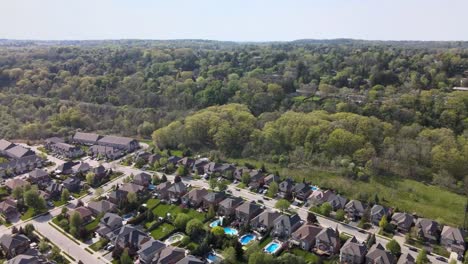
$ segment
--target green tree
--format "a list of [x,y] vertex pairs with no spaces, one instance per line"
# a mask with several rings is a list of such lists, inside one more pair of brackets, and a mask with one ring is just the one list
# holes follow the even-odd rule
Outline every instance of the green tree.
[[208,219],[212,219],[216,214],[215,210],[213,205],[210,205],[207,213],[207,217]]
[[224,262],[230,264],[236,264],[237,262],[236,251],[234,247],[228,247],[223,250],[222,255],[224,258]]
[[193,237],[197,237],[199,235],[204,233],[204,228],[203,224],[199,219],[195,218],[193,219],[192,219],[186,224],[186,228],[185,230],[188,235],[193,238]]
[[91,172],[88,172],[86,175],[86,180],[87,184],[91,186],[94,185],[95,181],[95,175],[96,177],[95,173]]
[[249,256],[248,264],[269,264],[274,263],[274,258],[272,255],[261,252],[255,252]]
[[191,220],[191,217],[188,215],[183,213],[179,213],[176,217],[174,221],[174,226],[181,230],[185,230],[186,228],[187,223]]
[[61,197],[61,201],[64,203],[68,202],[70,195],[70,193],[68,189],[64,188],[63,190],[62,188]]
[[271,182],[268,188],[267,196],[272,198],[276,196],[279,190],[279,186],[277,182],[273,181],[274,182]]
[[12,192],[13,198],[17,200],[22,200],[23,196],[23,188],[21,187],[15,187]]
[[423,264],[430,263],[430,262],[427,256],[427,251],[424,249],[422,249],[417,256],[416,260],[416,264]]
[[132,264],[134,263],[132,258],[129,255],[128,248],[125,248],[122,253],[120,257],[120,264]]
[[336,217],[335,215],[336,220],[340,221],[344,221],[345,219],[345,211],[342,209],[338,209],[336,212]]
[[212,228],[211,231],[214,235],[220,237],[220,236],[224,236],[224,228],[220,226],[215,226],[217,227]]
[[380,227],[382,231],[386,230],[388,223],[387,217],[384,215],[379,222],[379,227]]
[[131,204],[133,204],[137,202],[138,200],[137,194],[134,192],[130,192],[128,193],[127,194],[127,201]]
[[217,182],[215,178],[211,176],[210,177],[209,182],[209,186],[211,190],[214,190],[217,186]]
[[394,255],[397,257],[399,257],[401,253],[401,248],[399,244],[396,240],[393,239],[387,243],[386,248],[388,250]]
[[69,229],[72,236],[77,237],[79,236],[79,232],[80,232],[83,221],[79,213],[77,212],[73,212],[70,217],[70,225]]
[[247,186],[250,182],[250,174],[248,172],[244,172],[241,177],[241,180],[243,184]]
[[332,207],[330,203],[328,202],[323,203],[320,207],[320,210],[321,214],[328,217],[328,215],[329,217],[332,210]]
[[223,181],[218,182],[217,187],[220,192],[223,192],[227,190],[228,186],[226,182],[227,181],[221,180]]
[[278,200],[275,204],[275,208],[276,208],[283,212],[289,209],[289,208],[291,204],[290,202],[285,199],[282,199]]
[[33,189],[29,190],[24,193],[24,198],[25,204],[33,209],[35,213],[36,214],[45,210],[46,208],[46,203],[43,197],[40,196],[37,190]]

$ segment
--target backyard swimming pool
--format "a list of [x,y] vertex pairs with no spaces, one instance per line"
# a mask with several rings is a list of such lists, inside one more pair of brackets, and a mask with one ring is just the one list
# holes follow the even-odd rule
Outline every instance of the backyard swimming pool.
[[238,235],[238,231],[236,229],[229,227],[224,227],[224,230],[225,234],[233,236],[237,236]]
[[249,233],[247,234],[246,234],[240,237],[239,242],[240,240],[241,245],[246,245],[253,240],[257,238],[256,237],[254,234]]
[[310,187],[312,191],[315,191],[319,189],[317,186],[312,186]]
[[148,187],[149,190],[152,191],[156,189],[156,185],[150,184]]
[[280,243],[276,241],[273,241],[271,242],[265,246],[264,251],[270,254],[276,254],[280,248]]
[[218,226],[219,226],[221,221],[218,219],[216,220],[215,220],[208,225],[212,228]]
[[180,242],[184,237],[185,236],[181,233],[177,233],[171,236],[167,239],[165,241],[166,244],[170,245]]
[[126,221],[127,221],[134,217],[134,214],[133,213],[129,213],[127,214],[122,216],[123,220]]
[[212,252],[210,252],[207,257],[207,262],[210,263],[220,263],[222,260],[222,258],[216,254]]

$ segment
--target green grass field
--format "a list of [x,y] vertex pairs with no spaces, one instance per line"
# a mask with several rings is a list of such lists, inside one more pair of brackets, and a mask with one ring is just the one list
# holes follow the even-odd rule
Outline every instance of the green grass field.
[[184,213],[188,215],[192,218],[196,218],[202,221],[203,222],[205,221],[206,215],[202,213],[200,213],[192,209],[184,209],[174,205],[164,204],[159,204],[159,205],[155,207],[152,211],[155,216],[164,217],[166,217],[168,212],[169,213],[174,216],[175,215],[179,213]]
[[163,238],[165,237],[172,232],[175,228],[175,227],[167,223],[163,223],[162,225],[152,231],[151,230],[151,235],[154,239],[158,240]]
[[283,254],[286,253],[290,253],[295,255],[298,256],[303,257],[307,264],[308,263],[319,263],[320,257],[311,252],[308,252],[299,248],[294,248],[289,251],[283,251],[282,255]]
[[[460,227],[463,223],[464,209],[467,198],[436,186],[430,185],[407,179],[400,179],[384,176],[371,178],[368,182],[356,181],[342,177],[332,172],[317,171],[310,168],[298,169],[281,168],[275,164],[265,164],[267,169],[272,172],[277,170],[282,177],[291,177],[298,181],[302,181],[303,178],[320,187],[334,189],[349,199],[355,199],[366,196],[372,199],[376,193],[382,204],[404,211],[433,219],[441,223]],[[229,161],[241,164],[247,162],[256,166],[259,168],[262,163],[254,160],[238,159],[232,159]]]
[[25,213],[19,218],[22,220],[26,220],[34,216],[35,216],[34,211],[30,206]]

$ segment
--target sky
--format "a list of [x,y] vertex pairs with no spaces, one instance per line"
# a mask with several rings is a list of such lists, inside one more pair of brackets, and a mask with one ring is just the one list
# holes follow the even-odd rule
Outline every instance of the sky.
[[229,1],[221,0],[29,0],[0,0],[0,38],[17,39],[58,40],[139,39],[202,39],[234,41],[289,41],[297,39],[323,39],[348,38],[374,40],[468,40],[468,0],[233,0]]

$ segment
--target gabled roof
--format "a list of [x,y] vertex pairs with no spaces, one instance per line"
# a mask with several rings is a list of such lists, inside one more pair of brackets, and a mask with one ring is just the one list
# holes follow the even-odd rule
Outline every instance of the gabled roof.
[[206,189],[202,188],[203,189],[192,189],[191,191],[184,195],[184,197],[189,199],[192,200],[198,201],[202,199],[202,198],[208,194],[208,191]]
[[29,183],[23,180],[18,178],[13,178],[15,179],[11,179],[5,182],[5,186],[12,190],[18,187],[23,187],[27,185]]
[[277,225],[280,223],[284,226],[294,227],[294,226],[302,221],[298,214],[290,215],[282,214],[284,215],[281,215],[274,220],[274,224]]
[[23,157],[35,155],[35,152],[27,148],[18,145],[15,146],[10,148],[6,150],[8,156],[15,158],[21,158]]
[[50,137],[52,138],[48,138],[44,141],[47,143],[54,143],[52,144],[61,143],[65,143],[65,140],[63,138],[55,137]]
[[251,221],[253,222],[257,222],[262,225],[270,227],[273,226],[274,223],[277,218],[281,216],[281,215],[279,212],[266,210],[257,216]]
[[306,192],[310,191],[310,187],[307,184],[303,183],[298,183],[294,185],[294,191],[297,192]]
[[339,244],[339,235],[335,229],[329,227],[321,230],[322,231],[318,233],[316,239],[328,244],[333,245],[335,246]]
[[267,175],[264,179],[265,183],[270,183],[274,181],[274,182],[278,182],[280,179],[280,177],[276,175],[272,174]]
[[157,263],[160,264],[174,263],[184,258],[185,256],[185,249],[169,246],[162,250],[159,256]]
[[219,205],[220,206],[225,208],[228,209],[234,208],[241,204],[243,201],[243,199],[239,197],[234,197],[230,198],[227,198],[220,202]]
[[176,263],[177,264],[204,264],[205,262],[192,255],[189,255],[184,258]]
[[425,234],[427,233],[437,232],[439,228],[439,224],[436,222],[430,219],[424,218],[419,218],[417,221],[416,226],[420,228]]
[[151,175],[145,172],[143,172],[136,174],[134,177],[134,182],[135,180],[138,181],[151,181]]
[[76,132],[72,139],[76,140],[87,141],[94,142],[98,141],[101,136],[97,134],[93,133]]
[[101,218],[100,223],[110,227],[118,226],[122,226],[123,219],[119,215],[112,213],[107,213]]
[[100,213],[105,212],[107,212],[115,210],[117,207],[115,204],[109,201],[105,200],[100,200],[102,201],[90,201],[87,206],[87,207]]
[[176,193],[182,193],[186,192],[186,187],[184,183],[180,181],[181,182],[174,183],[168,190],[168,191]]
[[246,201],[240,205],[236,208],[236,211],[244,213],[248,215],[252,215],[258,213],[260,210],[261,212],[261,207],[255,203],[254,203],[250,201]]
[[144,188],[145,187],[132,183],[125,183],[118,189],[124,191],[128,193],[135,193],[143,190]]
[[11,259],[4,263],[9,264],[33,264],[46,263],[42,261],[36,256],[33,256],[24,254],[20,254]]
[[444,226],[442,230],[441,237],[441,239],[448,239],[454,241],[461,242],[459,243],[464,243],[464,233],[461,229],[448,226]]
[[4,234],[4,235],[0,237],[0,244],[4,247],[10,250],[11,249],[15,248],[22,244],[30,241],[29,238],[24,235],[20,234]]
[[388,211],[387,208],[386,208],[381,205],[379,205],[375,204],[371,209],[371,215],[383,215],[387,214]]
[[322,228],[317,226],[309,225],[304,225],[302,226],[292,234],[293,238],[298,240],[311,242],[316,239],[317,233],[318,235],[320,231],[321,233]]
[[224,193],[218,192],[210,192],[203,197],[206,201],[210,202],[214,202],[218,200],[223,199],[226,195]]
[[402,226],[406,228],[409,228],[413,224],[414,218],[413,216],[407,213],[406,213],[396,212],[398,213],[394,213],[392,217],[392,222],[396,223],[397,225]]
[[75,177],[69,177],[62,182],[65,185],[71,185],[80,184],[81,180],[79,178]]
[[29,173],[29,177],[32,178],[39,179],[37,178],[47,177],[49,174],[44,170],[36,168],[37,169],[35,169]]
[[4,151],[15,146],[16,145],[4,139],[1,139],[0,142],[0,150],[3,151]]
[[357,239],[353,236],[353,237],[347,240],[341,249],[341,253],[343,253],[349,255],[361,257],[365,256],[367,251],[367,247],[362,243],[359,243]]
[[82,219],[93,216],[92,215],[92,213],[88,208],[81,206],[82,207],[78,207],[71,211],[68,211],[67,214],[70,218],[76,211],[79,214]]
[[383,246],[379,243],[373,245],[367,254],[366,257],[374,261],[374,263],[389,264],[391,264],[395,262],[395,256],[389,252],[385,250]]
[[364,206],[361,201],[357,200],[351,200],[345,205],[345,209],[348,210],[354,210],[361,213],[364,213],[365,209]]
[[149,238],[151,239],[142,244],[140,250],[138,250],[137,254],[139,255],[148,256],[152,254],[154,254],[154,252],[159,252],[163,250],[166,246],[165,244],[158,240],[153,240],[155,239]]
[[131,225],[124,225],[120,230],[113,240],[115,244],[124,245],[130,244],[133,245],[137,245],[141,246],[141,244],[149,239],[148,235]]
[[130,138],[126,137],[114,136],[105,136],[98,140],[99,143],[110,144],[123,145],[127,145],[131,143],[133,141],[135,141],[135,139]]
[[279,184],[279,189],[284,192],[289,191],[291,191],[294,185],[294,183],[292,179],[289,178],[283,181]]
[[398,264],[415,264],[416,262],[414,258],[414,257],[407,253],[405,253],[401,255],[397,263]]
[[55,182],[50,183],[46,188],[46,190],[48,193],[57,192],[61,192],[63,188],[63,186],[62,185]]
[[81,162],[79,163],[72,167],[72,168],[75,173],[80,172],[86,172],[90,170],[91,168],[89,164],[85,162]]

